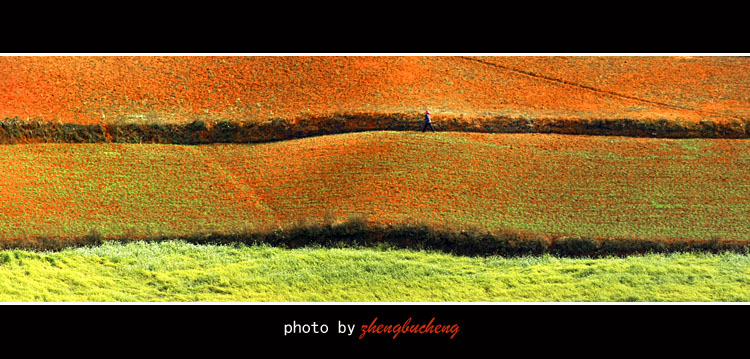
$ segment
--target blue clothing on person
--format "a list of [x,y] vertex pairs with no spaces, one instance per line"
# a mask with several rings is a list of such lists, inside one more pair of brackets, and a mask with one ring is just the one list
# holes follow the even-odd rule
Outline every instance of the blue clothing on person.
[[430,111],[426,111],[425,116],[425,123],[422,132],[425,132],[429,126],[432,132],[435,132],[434,128],[431,123]]

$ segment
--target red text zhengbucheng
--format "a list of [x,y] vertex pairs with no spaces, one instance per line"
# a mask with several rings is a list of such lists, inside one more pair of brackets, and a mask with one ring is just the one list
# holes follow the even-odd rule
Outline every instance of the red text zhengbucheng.
[[435,318],[433,317],[428,323],[418,324],[420,323],[412,324],[412,319],[410,316],[404,323],[392,324],[377,324],[378,317],[375,317],[370,325],[362,325],[361,328],[360,340],[364,338],[368,334],[393,334],[393,339],[396,339],[398,335],[402,333],[419,334],[450,334],[450,339],[453,339],[460,329],[459,324],[446,325],[448,324],[434,324]]

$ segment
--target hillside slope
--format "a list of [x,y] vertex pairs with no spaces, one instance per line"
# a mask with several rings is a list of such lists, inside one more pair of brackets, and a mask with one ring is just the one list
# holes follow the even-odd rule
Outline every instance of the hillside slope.
[[746,224],[750,219],[750,178],[744,168],[750,168],[750,144],[743,140],[681,140],[522,134],[368,132],[250,145],[219,144],[202,146],[97,144],[86,145],[52,144],[0,146],[0,168],[4,169],[0,190],[4,200],[0,205],[0,237],[4,239],[43,236],[77,237],[96,231],[105,235],[167,235],[266,229],[306,220],[315,221],[359,215],[378,223],[426,222],[439,227],[464,228],[471,226],[492,230],[510,227],[533,232],[599,236],[662,237],[694,239],[750,239]]

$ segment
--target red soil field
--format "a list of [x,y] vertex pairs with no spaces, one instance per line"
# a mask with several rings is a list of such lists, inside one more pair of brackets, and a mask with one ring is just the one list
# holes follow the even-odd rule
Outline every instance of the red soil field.
[[292,119],[301,116],[357,111],[380,112],[420,112],[429,107],[438,120],[442,114],[476,116],[503,114],[533,117],[600,118],[618,117],[696,121],[707,118],[717,121],[749,117],[750,108],[750,59],[738,57],[523,57],[395,56],[369,57],[347,56],[184,57],[172,56],[0,56],[0,117],[79,123],[105,123],[115,121],[146,121],[181,122],[195,119],[212,120],[260,120],[276,117]]
[[106,236],[190,235],[196,233],[271,229],[300,220],[323,221],[328,215],[339,220],[360,214],[373,223],[391,224],[415,222],[456,229],[473,225],[486,230],[516,229],[547,234],[589,235],[599,237],[710,239],[713,235],[732,240],[750,240],[747,225],[750,215],[750,140],[685,140],[536,134],[418,133],[381,131],[309,138],[251,145],[219,144],[200,146],[117,144],[41,144],[0,146],[0,166],[4,171],[0,185],[0,240],[41,236],[77,238],[94,230]]

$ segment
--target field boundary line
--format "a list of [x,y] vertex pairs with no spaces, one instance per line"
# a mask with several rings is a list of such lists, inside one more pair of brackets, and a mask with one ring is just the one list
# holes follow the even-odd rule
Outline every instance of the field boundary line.
[[741,121],[744,121],[744,118],[732,115],[721,114],[711,111],[703,111],[693,108],[684,106],[649,100],[633,96],[610,91],[603,90],[590,86],[548,76],[514,68],[507,66],[476,58],[467,56],[457,56],[461,59],[474,62],[530,77],[564,85],[575,87],[597,93],[603,95],[645,103],[664,107],[672,109],[682,110],[694,112],[700,114],[706,114],[721,117],[726,117]]

